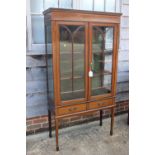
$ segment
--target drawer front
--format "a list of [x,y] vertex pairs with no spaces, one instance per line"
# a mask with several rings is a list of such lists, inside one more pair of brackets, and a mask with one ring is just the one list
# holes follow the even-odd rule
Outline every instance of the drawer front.
[[105,100],[100,100],[92,102],[89,103],[88,108],[91,109],[95,109],[100,108],[106,106],[112,105],[113,104],[113,100],[111,99],[103,99]]
[[68,107],[59,108],[57,109],[57,113],[58,115],[62,115],[74,113],[86,110],[86,104],[80,104],[81,105],[66,106]]

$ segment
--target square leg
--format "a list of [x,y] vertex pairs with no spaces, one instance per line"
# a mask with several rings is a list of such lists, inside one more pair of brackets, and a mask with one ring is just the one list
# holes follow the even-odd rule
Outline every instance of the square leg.
[[48,110],[48,117],[49,129],[49,136],[51,139],[52,135],[52,127],[51,116],[51,112],[52,111]]
[[100,110],[100,126],[102,126],[102,116],[103,112],[104,111]]
[[113,131],[114,121],[114,108],[115,107],[111,108],[111,122],[110,133],[111,137],[113,135]]
[[55,132],[56,136],[56,151],[59,151],[59,147],[58,138],[58,133],[59,123],[58,119],[55,118],[55,123],[56,131],[55,129],[56,134]]

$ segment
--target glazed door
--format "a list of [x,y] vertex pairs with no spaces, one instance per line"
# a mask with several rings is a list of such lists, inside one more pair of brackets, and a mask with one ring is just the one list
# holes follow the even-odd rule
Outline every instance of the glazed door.
[[59,93],[60,100],[60,104],[64,104],[80,102],[87,100],[88,92],[88,76],[86,76],[88,71],[88,53],[87,49],[88,43],[87,39],[88,31],[88,24],[81,22],[57,22],[58,45],[58,54],[57,52],[58,58],[58,76],[60,84]]
[[90,87],[89,92],[89,98],[95,98],[111,96],[113,94],[113,90],[112,88],[114,84],[114,53],[116,53],[114,46],[116,43],[115,44],[116,38],[115,40],[116,34],[115,36],[116,29],[115,25],[111,24],[100,24],[90,23],[89,28],[89,33],[90,37],[89,48],[90,52],[89,59],[89,83]]

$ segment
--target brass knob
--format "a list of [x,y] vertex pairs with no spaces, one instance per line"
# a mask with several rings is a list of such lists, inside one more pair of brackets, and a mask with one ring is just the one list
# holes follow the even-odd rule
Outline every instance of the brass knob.
[[101,106],[103,104],[99,103],[98,102],[98,106]]
[[101,106],[106,103],[102,102],[98,102],[98,106]]
[[77,108],[78,107],[75,107],[67,109],[71,112],[76,110]]
[[74,107],[73,110],[77,110],[77,107]]

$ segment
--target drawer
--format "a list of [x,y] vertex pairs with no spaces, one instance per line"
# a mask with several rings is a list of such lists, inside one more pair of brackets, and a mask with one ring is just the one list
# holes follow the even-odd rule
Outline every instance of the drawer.
[[101,100],[90,102],[88,106],[89,109],[95,109],[100,108],[106,106],[112,105],[113,104],[113,100],[111,99],[103,99],[105,100]]
[[57,113],[58,115],[62,115],[74,113],[86,110],[86,104],[79,104],[81,105],[76,105],[70,106],[59,108],[57,109]]

